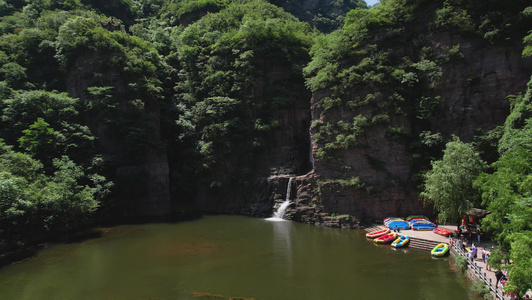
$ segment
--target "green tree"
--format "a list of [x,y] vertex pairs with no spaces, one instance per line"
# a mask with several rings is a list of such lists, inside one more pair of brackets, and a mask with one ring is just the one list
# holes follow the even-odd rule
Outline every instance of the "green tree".
[[424,190],[421,194],[425,203],[433,204],[435,209],[439,212],[438,216],[440,220],[444,221],[449,220],[456,220],[464,215],[465,212],[470,209],[476,204],[479,197],[478,192],[474,189],[472,185],[478,174],[486,168],[486,164],[470,144],[463,143],[455,136],[452,141],[447,143],[442,159],[431,163],[432,169],[426,173],[425,178]]
[[58,145],[58,136],[55,130],[46,122],[42,118],[38,118],[36,122],[32,124],[29,128],[23,131],[23,136],[19,139],[20,147],[29,153],[41,159],[44,159],[52,154],[56,153]]
[[495,172],[483,173],[482,172],[474,184],[482,191],[483,204],[487,206],[491,213],[483,219],[482,225],[484,229],[493,232],[495,238],[504,249],[508,250],[510,242],[507,237],[513,232],[531,228],[526,223],[516,222],[509,222],[509,216],[518,210],[516,204],[525,196],[529,195],[532,191],[529,183],[532,178],[529,178],[532,171],[532,151],[522,148],[518,148],[504,154],[499,160],[491,165]]
[[26,68],[25,68],[14,62],[9,62],[0,67],[0,73],[5,81],[13,88],[20,88],[24,86],[23,83],[26,79]]
[[79,99],[70,98],[66,93],[51,92],[40,90],[18,91],[11,97],[4,101],[5,108],[1,117],[2,123],[0,134],[9,145],[20,145],[20,150],[27,151],[39,159],[47,157],[47,161],[43,161],[47,168],[52,166],[52,159],[67,155],[76,162],[85,166],[89,165],[95,153],[94,136],[88,127],[84,124],[80,116],[82,105]]
[[39,212],[39,219],[42,219],[43,225],[46,230],[54,232],[59,232],[77,228],[89,222],[99,206],[99,202],[94,196],[92,188],[88,185],[83,185],[79,182],[85,175],[82,168],[78,166],[65,156],[60,159],[54,159],[54,166],[57,170],[42,188],[42,196],[38,198]]
[[[532,288],[532,231],[528,230],[526,231],[513,233],[510,237],[511,241],[511,250],[509,256],[513,263],[508,266],[509,272],[509,278],[508,285],[504,289],[511,291],[519,291],[522,296],[525,292]],[[524,217],[522,221],[530,222],[532,214],[532,201],[528,197],[524,213],[518,214]]]
[[46,175],[42,164],[28,155],[14,152],[0,140],[0,147],[3,152],[0,156],[0,250],[29,242],[33,242],[51,234],[56,234],[79,228],[84,225],[91,224],[103,197],[107,196],[112,185],[103,177],[97,174],[88,174],[79,166],[65,156],[53,161],[54,173],[50,176]]
[[[179,153],[189,156],[194,151],[194,159],[186,160],[185,169],[200,172],[209,169],[201,179],[207,181],[206,185],[221,187],[235,186],[239,182],[249,181],[253,169],[262,163],[255,158],[278,129],[280,123],[275,115],[281,110],[289,110],[307,93],[301,73],[302,65],[309,59],[308,50],[316,33],[308,24],[299,21],[278,7],[262,1],[235,1],[217,13],[209,14],[184,29],[177,39],[177,49],[175,54],[179,59],[174,67],[180,68],[175,110],[188,112],[180,115],[177,123],[183,134],[179,136],[179,141],[191,141],[195,151],[188,150]],[[175,157],[174,162],[183,161],[183,157]],[[168,151],[172,157],[178,152]]]

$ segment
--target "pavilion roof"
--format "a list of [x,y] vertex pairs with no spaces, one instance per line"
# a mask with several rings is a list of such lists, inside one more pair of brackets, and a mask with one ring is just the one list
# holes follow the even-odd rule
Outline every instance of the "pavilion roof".
[[470,216],[479,217],[484,217],[492,212],[482,209],[476,208],[472,208],[466,212],[466,215]]

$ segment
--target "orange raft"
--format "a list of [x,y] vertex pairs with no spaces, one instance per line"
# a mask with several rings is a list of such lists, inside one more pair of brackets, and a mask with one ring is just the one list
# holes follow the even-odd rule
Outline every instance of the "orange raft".
[[387,228],[385,229],[374,232],[367,233],[366,236],[368,238],[376,238],[389,233],[390,231],[391,230]]
[[395,232],[390,233],[386,234],[374,239],[374,242],[377,243],[387,243],[393,241],[397,238],[397,233]]
[[436,228],[432,230],[434,233],[444,236],[448,236],[453,232],[447,229],[441,228]]

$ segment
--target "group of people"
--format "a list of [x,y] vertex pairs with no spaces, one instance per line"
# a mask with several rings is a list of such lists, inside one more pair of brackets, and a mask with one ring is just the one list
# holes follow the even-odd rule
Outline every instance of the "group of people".
[[[483,248],[480,252],[482,260],[482,261],[486,266],[487,271],[491,271],[491,266],[489,260],[489,258],[491,254],[491,249],[487,248]],[[475,244],[476,243],[472,243],[470,248],[467,253],[467,257],[469,261],[472,261],[477,258],[479,251],[479,250]],[[467,249],[467,243],[465,239],[461,238],[460,245],[464,251]]]
[[[471,247],[467,248],[468,243],[466,238],[462,234],[458,242],[458,247],[460,247],[465,251],[467,250],[466,254],[469,261],[472,262],[476,259],[480,252],[482,261],[486,266],[486,271],[491,271],[491,265],[489,259],[491,253],[491,249],[487,248],[482,248],[480,251],[476,244],[471,242]],[[507,278],[508,274],[507,275],[508,270],[502,270],[497,269],[495,272],[496,281],[495,286],[497,289],[499,282],[504,286],[508,280]]]
[[[477,228],[476,233],[470,228],[465,232],[463,233],[459,225],[457,232],[454,234],[458,233],[457,237],[460,238],[455,242],[459,243],[455,247],[461,248],[466,254],[467,259],[472,262],[476,259],[478,255],[481,255],[482,261],[485,265],[487,271],[492,271],[492,267],[490,263],[489,259],[491,255],[491,248],[483,248],[479,249],[477,246],[480,242],[480,236],[481,234],[479,228]],[[504,286],[508,283],[508,269],[497,269],[493,270],[496,279],[495,288],[499,287],[498,286],[499,282]],[[521,299],[530,300],[532,299],[529,294],[525,294],[523,298],[519,298],[517,293],[506,293],[512,299]],[[506,259],[505,263],[510,265],[509,259]],[[452,239],[450,236],[450,244],[452,247]],[[476,245],[475,243],[475,237],[478,242]],[[469,243],[471,246],[469,249],[468,246]]]

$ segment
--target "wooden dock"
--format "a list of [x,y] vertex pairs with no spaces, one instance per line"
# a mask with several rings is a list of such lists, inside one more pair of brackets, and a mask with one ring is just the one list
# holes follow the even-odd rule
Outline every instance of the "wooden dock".
[[[440,243],[449,243],[449,238],[437,234],[431,231],[416,231],[410,229],[406,230],[401,230],[398,235],[406,235],[410,237],[410,241],[407,247],[428,251],[431,251],[434,247]],[[364,228],[368,232],[373,232],[385,229],[386,227],[381,224],[372,224]],[[456,226],[441,225],[438,227],[442,227],[451,230]]]

